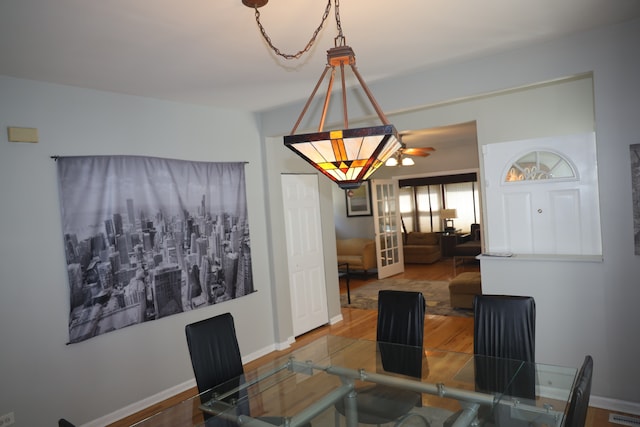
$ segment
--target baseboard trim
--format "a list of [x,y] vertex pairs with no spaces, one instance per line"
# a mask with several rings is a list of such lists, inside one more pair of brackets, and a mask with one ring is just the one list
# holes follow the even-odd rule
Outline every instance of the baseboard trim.
[[81,427],[102,427],[120,420],[136,413],[149,407],[172,397],[180,393],[196,387],[195,379],[192,379],[172,387],[134,403],[82,425]]
[[295,337],[291,336],[289,337],[288,337],[286,341],[282,342],[276,344],[274,348],[279,351],[287,349],[295,342]]
[[620,400],[597,396],[592,395],[590,398],[589,405],[590,406],[613,411],[636,415],[640,415],[640,403]]
[[272,344],[258,350],[243,357],[242,358],[242,364],[246,364],[278,349],[279,344]]
[[342,313],[338,315],[333,317],[329,320],[329,324],[332,325],[342,321],[343,319]]

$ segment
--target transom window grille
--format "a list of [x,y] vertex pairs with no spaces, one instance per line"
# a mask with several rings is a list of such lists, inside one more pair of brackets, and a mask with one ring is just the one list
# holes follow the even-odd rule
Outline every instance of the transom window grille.
[[560,155],[556,153],[548,151],[532,151],[521,157],[511,165],[506,174],[504,181],[509,182],[560,179],[567,179],[576,178],[576,173],[570,162]]

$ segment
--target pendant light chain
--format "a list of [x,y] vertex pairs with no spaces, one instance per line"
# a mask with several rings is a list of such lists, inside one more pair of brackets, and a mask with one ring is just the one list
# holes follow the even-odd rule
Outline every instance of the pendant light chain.
[[338,34],[334,40],[334,43],[335,47],[344,46],[346,45],[346,39],[343,34],[341,24],[339,9],[340,3],[339,5],[339,0],[334,0],[335,4],[335,15],[338,32]]
[[[329,14],[331,7],[331,0],[328,0],[321,22],[315,31],[304,49],[301,50],[294,54],[289,54],[281,52],[276,46],[274,46],[270,38],[267,34],[265,29],[260,22],[260,13],[257,6],[255,8],[255,16],[257,24],[263,37],[269,46],[275,53],[277,55],[287,59],[298,59],[306,52],[310,50],[314,43],[318,34],[322,28]],[[338,5],[338,1],[336,0],[336,9]],[[338,16],[336,13],[336,20]],[[340,34],[341,36],[341,29]]]

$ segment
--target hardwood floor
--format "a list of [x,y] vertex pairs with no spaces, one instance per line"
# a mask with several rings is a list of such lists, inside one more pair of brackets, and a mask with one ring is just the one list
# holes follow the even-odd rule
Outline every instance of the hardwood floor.
[[[346,308],[342,308],[343,321],[332,325],[324,326],[309,332],[297,338],[295,343],[287,350],[273,352],[246,364],[245,369],[250,370],[306,344],[324,335],[335,335],[347,337],[375,340],[376,332],[377,311]],[[473,353],[473,318],[468,318],[431,315],[427,314],[425,322],[425,346],[444,350]],[[404,273],[396,277],[412,279],[451,280],[454,276],[452,259],[445,259],[430,265],[407,265]],[[108,427],[126,427],[145,418],[154,413],[171,406],[197,393],[197,389],[193,388],[144,410],[109,425]],[[608,421],[610,411],[602,409],[590,407],[588,413],[586,427],[616,427],[620,424],[613,424]],[[375,276],[351,278],[350,287],[354,289],[372,281],[377,280]],[[479,271],[479,265],[473,261],[466,261],[465,264],[457,266],[456,272],[469,271]],[[340,285],[341,294],[346,292],[345,281],[341,278]]]

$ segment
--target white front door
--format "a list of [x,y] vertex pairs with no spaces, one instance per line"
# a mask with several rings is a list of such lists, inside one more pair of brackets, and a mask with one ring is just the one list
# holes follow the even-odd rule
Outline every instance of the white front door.
[[281,176],[285,221],[292,316],[294,336],[298,336],[315,328],[328,323],[328,315],[321,230],[319,196],[317,174],[308,174],[292,175],[286,174]]
[[377,259],[378,278],[380,279],[404,272],[404,263],[402,243],[402,233],[399,204],[399,189],[397,180],[372,180],[372,201]]
[[488,251],[528,254],[551,254],[594,255],[602,253],[601,245],[595,137],[594,133],[587,133],[492,144],[483,146],[488,226]]

